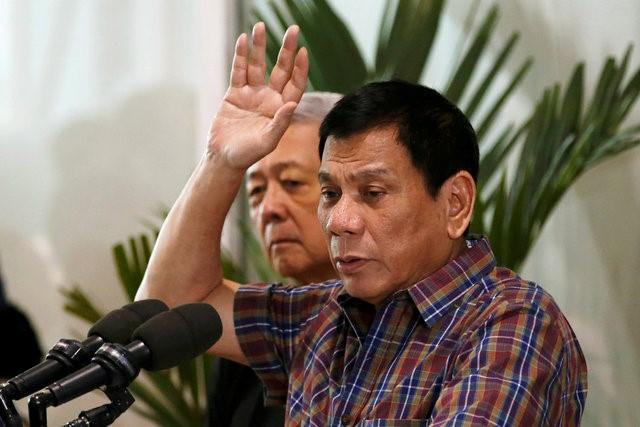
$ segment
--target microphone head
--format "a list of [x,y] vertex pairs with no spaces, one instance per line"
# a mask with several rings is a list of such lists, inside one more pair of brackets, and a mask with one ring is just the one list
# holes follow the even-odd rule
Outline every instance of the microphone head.
[[207,303],[193,303],[183,305],[156,316],[138,327],[132,334],[132,340],[140,340],[146,345],[150,353],[150,357],[141,367],[151,371],[166,369],[175,366],[184,361],[195,357],[204,352],[214,344],[222,336],[222,322],[216,310]]
[[88,332],[88,336],[96,335],[101,337],[106,342],[124,344],[131,342],[131,335],[134,330],[149,319],[169,309],[163,301],[152,299],[147,299],[128,304],[119,309],[114,310],[104,316],[93,325]]

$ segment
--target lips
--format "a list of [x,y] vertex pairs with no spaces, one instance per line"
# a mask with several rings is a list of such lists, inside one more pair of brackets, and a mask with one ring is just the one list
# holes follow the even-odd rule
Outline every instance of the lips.
[[278,246],[282,246],[288,244],[298,244],[300,243],[299,239],[286,237],[287,238],[282,238],[272,239],[269,245],[270,249]]
[[340,273],[347,274],[353,274],[357,272],[363,268],[370,260],[366,258],[352,255],[348,255],[346,256],[336,257],[335,260],[336,264],[336,268]]

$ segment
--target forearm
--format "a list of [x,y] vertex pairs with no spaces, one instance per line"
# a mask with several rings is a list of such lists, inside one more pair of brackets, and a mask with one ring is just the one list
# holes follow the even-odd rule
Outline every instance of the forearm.
[[221,284],[223,278],[220,260],[220,239],[225,218],[241,184],[244,171],[230,167],[217,153],[207,153],[200,161],[171,210],[161,229],[141,286],[136,298],[159,298],[171,306],[205,300],[217,286]]
[[289,124],[294,110],[305,88],[308,65],[306,50],[297,48],[298,27],[290,27],[285,34],[277,63],[266,86],[264,76],[267,67],[265,62],[266,36],[264,24],[260,23],[254,27],[252,50],[250,58],[247,36],[243,34],[237,40],[229,88],[212,124],[206,154],[199,163],[171,210],[161,230],[136,299],[157,298],[172,306],[201,301],[211,304],[219,313],[223,324],[223,337],[208,351],[242,363],[246,362],[234,330],[234,300],[239,284],[223,279],[220,258],[220,241],[225,218],[237,193],[247,168],[274,150]]

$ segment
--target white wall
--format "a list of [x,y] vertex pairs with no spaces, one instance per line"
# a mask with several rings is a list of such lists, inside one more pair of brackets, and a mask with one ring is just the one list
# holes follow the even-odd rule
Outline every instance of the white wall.
[[[98,1],[16,1],[0,2],[0,256],[8,297],[31,315],[45,351],[61,337],[84,334],[88,327],[64,314],[59,287],[79,284],[104,311],[121,306],[126,300],[119,287],[111,259],[111,244],[143,229],[142,220],[152,218],[160,206],[172,204],[202,150],[211,116],[226,87],[228,50],[233,48],[234,7],[231,2],[138,0],[126,2]],[[50,424],[59,426],[96,402],[81,400],[51,411]],[[140,424],[127,414],[121,424]]]

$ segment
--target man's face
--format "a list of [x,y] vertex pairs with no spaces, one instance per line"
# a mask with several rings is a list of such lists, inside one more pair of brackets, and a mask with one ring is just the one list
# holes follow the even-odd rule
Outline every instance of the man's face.
[[422,174],[413,166],[407,149],[397,141],[395,129],[390,126],[371,130],[340,140],[329,137],[324,150],[320,172],[321,199],[317,210],[330,250],[331,259],[349,294],[376,305],[396,291],[410,286],[446,264],[453,250],[447,231],[447,205],[443,197],[432,198],[427,191]]
[[317,209],[320,192],[317,177],[320,162],[318,154],[318,138],[319,123],[314,122],[292,123],[274,151],[249,168],[247,183],[251,220],[258,231],[265,252],[274,268],[282,275],[294,278],[303,283],[311,283],[320,282],[336,276],[330,261],[323,234],[317,216]]

